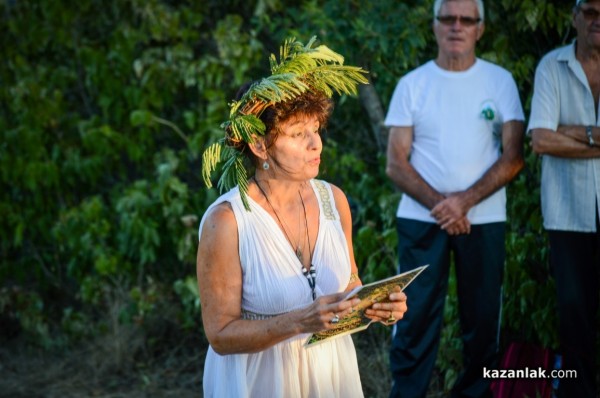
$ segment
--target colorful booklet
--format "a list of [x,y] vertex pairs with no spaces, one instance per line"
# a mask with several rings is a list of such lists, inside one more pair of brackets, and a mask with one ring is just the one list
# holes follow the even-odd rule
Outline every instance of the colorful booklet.
[[377,302],[385,302],[396,285],[403,290],[429,265],[425,265],[415,269],[384,279],[358,287],[349,292],[345,298],[346,299],[356,296],[362,300],[355,308],[353,312],[340,319],[335,328],[312,334],[306,341],[304,345],[308,347],[313,346],[328,339],[358,332],[367,328],[373,320],[365,316],[365,310]]

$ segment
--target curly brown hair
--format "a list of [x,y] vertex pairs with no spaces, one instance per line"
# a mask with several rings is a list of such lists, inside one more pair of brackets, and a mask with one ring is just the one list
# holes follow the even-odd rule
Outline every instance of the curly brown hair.
[[[334,104],[330,98],[320,92],[308,91],[290,100],[272,104],[265,108],[263,112],[259,115],[259,119],[265,124],[265,134],[267,147],[272,146],[281,132],[279,126],[293,118],[298,117],[316,117],[319,122],[320,130],[326,128],[329,118],[333,112]],[[255,161],[252,151],[247,150],[249,144],[244,141],[235,141],[228,139],[228,145],[243,153],[254,163]],[[253,83],[247,83],[238,90],[235,100],[239,100],[250,87]]]
[[279,126],[293,118],[298,117],[316,117],[320,125],[320,129],[324,129],[333,110],[333,101],[321,93],[307,92],[291,100],[272,105],[265,109],[260,117],[266,127],[265,131],[272,144],[280,133]]

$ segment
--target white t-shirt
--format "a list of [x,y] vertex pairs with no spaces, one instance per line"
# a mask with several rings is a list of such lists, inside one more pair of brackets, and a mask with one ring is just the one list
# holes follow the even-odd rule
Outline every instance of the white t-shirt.
[[[477,181],[494,163],[500,157],[502,123],[514,120],[525,120],[516,84],[510,72],[496,65],[477,58],[473,66],[466,71],[454,72],[441,69],[433,60],[405,75],[399,82],[394,92],[385,121],[385,126],[413,126],[414,133],[410,162],[427,183],[442,194],[466,190]],[[472,224],[506,221],[506,194],[503,188],[472,208],[466,215]],[[403,195],[397,211],[398,217],[430,222],[435,222],[428,209],[407,195]]]

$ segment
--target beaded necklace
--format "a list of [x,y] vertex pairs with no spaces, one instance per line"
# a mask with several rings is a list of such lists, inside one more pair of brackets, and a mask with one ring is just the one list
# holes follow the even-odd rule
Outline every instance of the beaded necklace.
[[[315,290],[316,282],[316,269],[312,262],[312,249],[308,232],[308,226],[306,209],[305,204],[300,191],[298,191],[304,214],[306,236],[308,244],[310,260],[310,268],[302,267],[302,271],[308,282],[312,295],[313,300],[317,299]],[[282,228],[283,231],[286,238],[294,250],[296,255],[302,265],[302,253],[299,242],[294,249],[294,246],[287,232],[287,224],[284,223],[280,217],[263,189],[254,177],[257,186],[265,198]]]
[[302,205],[304,213],[305,224],[306,232],[306,236],[308,244],[310,260],[310,270],[305,267],[302,268],[303,273],[306,278],[311,289],[313,301],[316,299],[316,294],[315,290],[316,282],[316,269],[312,262],[312,248],[310,242],[310,238],[308,232],[308,228],[306,212],[305,204],[303,200],[302,196],[299,191],[300,198]]

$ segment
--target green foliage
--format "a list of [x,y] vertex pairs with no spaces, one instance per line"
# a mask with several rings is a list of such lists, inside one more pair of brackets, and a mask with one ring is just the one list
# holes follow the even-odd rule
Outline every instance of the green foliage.
[[179,297],[180,301],[182,304],[182,309],[179,315],[179,320],[184,328],[189,329],[196,328],[198,325],[198,316],[201,306],[199,295],[198,286],[196,278],[191,276],[189,276],[184,279],[176,280],[173,286],[174,291]]
[[[76,306],[78,301],[92,308],[105,306],[103,286],[117,280],[128,289],[147,289],[149,276],[174,281],[193,275],[198,219],[215,194],[201,190],[198,153],[219,130],[218,125],[226,116],[226,98],[247,78],[246,71],[262,56],[260,43],[250,34],[242,33],[241,18],[213,18],[220,13],[197,6],[178,6],[159,1],[129,1],[106,5],[87,0],[65,7],[59,2],[1,2],[2,45],[6,62],[0,66],[2,127],[0,208],[6,216],[1,218],[0,274],[3,284],[32,287],[43,304],[57,288],[66,301],[47,302],[42,311],[61,313],[61,305]],[[78,311],[70,311],[65,319],[76,319]],[[231,63],[234,57],[242,57],[243,62]]]
[[43,300],[37,292],[27,290],[17,287],[8,288],[4,287],[0,289],[0,314],[2,317],[3,334],[16,334],[23,331],[29,339],[36,339],[36,343],[45,348],[49,348],[52,344],[47,316],[44,312],[44,304]]
[[[94,334],[120,330],[115,325],[149,325],[163,314],[186,331],[200,326],[194,268],[198,221],[218,193],[203,188],[201,152],[222,135],[221,122],[229,117],[228,103],[242,84],[269,73],[268,57],[287,36],[308,40],[314,35],[345,57],[345,64],[364,66],[384,110],[399,77],[435,56],[436,47],[431,28],[431,1],[281,0],[183,2],[158,0],[132,0],[104,3],[92,0],[72,2],[42,0],[0,2],[0,39],[4,62],[0,64],[0,314],[16,321],[22,330],[46,347],[60,343],[49,337],[54,323],[73,341]],[[400,196],[384,173],[385,159],[360,100],[341,94],[326,136],[321,177],[334,182],[348,193],[354,217],[354,246],[361,276],[366,282],[396,273],[395,209]],[[503,324],[503,338],[538,341],[553,348],[557,347],[553,280],[549,277],[547,244],[539,206],[539,160],[526,145],[527,167],[508,188],[507,254]],[[572,0],[553,2],[505,0],[486,3],[486,31],[478,47],[479,56],[508,68],[515,77],[528,115],[535,66],[544,53],[571,40],[570,18]],[[438,367],[448,389],[460,368],[460,339],[453,277],[451,277]]]
[[504,291],[505,295],[503,321],[513,338],[532,340],[554,349],[558,348],[557,334],[557,322],[555,306],[555,291],[554,280],[550,278],[550,271],[548,261],[548,246],[547,237],[544,232],[539,204],[539,161],[535,155],[530,152],[526,160],[526,170],[510,185],[508,194],[511,199],[509,210],[511,215],[507,237],[507,256]]

